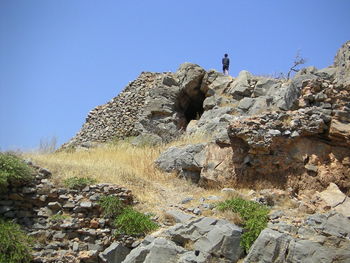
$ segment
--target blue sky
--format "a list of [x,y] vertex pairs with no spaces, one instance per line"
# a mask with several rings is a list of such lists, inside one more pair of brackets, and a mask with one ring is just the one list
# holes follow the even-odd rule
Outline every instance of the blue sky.
[[321,68],[331,65],[337,50],[344,42],[350,39],[350,0],[295,0],[291,1],[271,0],[223,0],[219,1],[197,0],[158,1],[78,0],[0,0],[0,150],[17,149],[27,150],[37,148],[41,139],[58,138],[59,145],[66,142],[79,131],[88,112],[94,107],[105,103],[114,97],[143,71],[175,71],[183,61],[196,63],[207,69],[221,70],[221,58],[224,53],[228,53],[231,59],[230,74],[236,76],[240,70],[247,70],[255,74],[273,74],[277,72],[287,72],[298,49],[307,60],[306,66],[311,65]]

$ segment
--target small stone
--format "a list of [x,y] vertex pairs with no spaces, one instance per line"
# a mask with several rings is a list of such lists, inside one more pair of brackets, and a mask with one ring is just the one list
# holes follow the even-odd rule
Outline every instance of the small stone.
[[194,208],[193,211],[193,213],[197,215],[201,215],[202,213],[200,209],[198,208]]
[[75,252],[78,252],[79,250],[79,243],[77,242],[73,242],[72,250]]
[[268,131],[268,135],[269,134],[273,136],[277,136],[281,135],[281,132],[278,130],[274,130],[272,129]]
[[3,214],[7,212],[12,210],[12,207],[8,206],[0,206],[0,214]]
[[318,167],[315,165],[310,164],[306,164],[305,167],[306,170],[312,172],[317,173],[318,171]]
[[39,200],[43,202],[45,202],[47,199],[47,195],[40,195]]
[[53,240],[57,240],[61,241],[65,238],[66,234],[60,231],[58,232],[57,233],[53,235]]
[[39,173],[43,174],[45,176],[50,176],[51,174],[52,173],[48,170],[44,168],[40,168],[39,171]]
[[25,198],[21,195],[16,193],[13,193],[9,194],[8,198],[11,200],[18,201],[23,201],[24,199]]
[[22,193],[27,194],[31,194],[36,192],[36,189],[35,188],[27,187],[23,187],[22,189]]
[[206,199],[208,200],[217,201],[221,199],[221,197],[215,196],[208,196]]
[[291,135],[292,138],[300,136],[300,135],[297,131],[293,131]]
[[80,207],[85,208],[91,208],[92,206],[92,202],[85,201],[80,203]]
[[75,204],[71,202],[66,202],[63,206],[63,208],[68,209],[73,209],[75,206]]
[[192,197],[187,197],[181,201],[181,204],[185,204],[190,202],[195,199]]
[[92,219],[90,222],[90,228],[98,229],[97,228],[99,227],[99,223],[96,219]]
[[62,200],[68,200],[69,198],[69,196],[67,195],[59,195],[59,197],[58,198]]
[[49,202],[47,206],[51,209],[55,211],[61,209],[62,207],[60,203],[56,202]]

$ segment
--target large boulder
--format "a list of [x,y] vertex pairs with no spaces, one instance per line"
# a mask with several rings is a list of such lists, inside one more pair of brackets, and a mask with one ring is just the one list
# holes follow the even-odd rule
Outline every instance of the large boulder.
[[187,252],[184,248],[177,245],[173,242],[164,238],[156,238],[149,243],[150,244],[144,243],[132,250],[130,254],[126,257],[123,263],[162,263],[166,262],[173,263],[177,263],[181,255]]
[[210,254],[217,259],[223,259],[229,262],[237,262],[242,255],[243,250],[240,246],[240,239],[242,232],[241,228],[225,220],[207,217],[202,217],[191,221],[175,225],[167,230],[165,233],[167,237],[176,243],[181,245],[192,244],[193,249],[205,255]]
[[176,172],[187,179],[189,179],[194,182],[198,182],[200,172],[203,166],[204,156],[203,150],[206,144],[195,144],[193,145],[189,145],[182,147],[171,147],[160,155],[158,159],[154,162],[160,170],[167,172]]

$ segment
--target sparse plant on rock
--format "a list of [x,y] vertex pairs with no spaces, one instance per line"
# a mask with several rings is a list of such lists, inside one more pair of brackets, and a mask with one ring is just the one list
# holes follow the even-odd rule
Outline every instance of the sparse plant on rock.
[[82,189],[87,186],[93,184],[95,184],[97,181],[95,179],[86,177],[71,177],[64,180],[64,182],[65,186],[71,189],[78,189],[76,190]]
[[293,64],[287,74],[287,80],[291,79],[290,78],[291,73],[293,72],[297,72],[300,70],[298,69],[297,68],[297,67],[306,63],[306,59],[302,58],[300,54],[300,50],[298,50],[294,60]]
[[49,219],[50,221],[55,222],[63,222],[65,220],[69,219],[70,217],[69,215],[61,214],[54,214],[56,215],[52,215]]
[[4,220],[0,218],[0,263],[29,263],[31,260],[31,248],[30,248],[32,241],[20,228],[20,226],[12,222]]
[[120,215],[116,218],[114,222],[115,226],[117,229],[117,234],[138,235],[145,234],[158,228],[158,225],[150,219],[150,216],[149,216],[137,211],[130,207],[126,207]]
[[0,153],[0,190],[5,190],[8,185],[9,182],[14,181],[27,181],[31,179],[32,177],[33,170],[24,162],[17,157],[13,155],[4,153]]
[[238,213],[243,220],[243,227],[246,231],[242,234],[241,241],[241,245],[247,252],[251,246],[257,238],[262,230],[267,227],[269,209],[265,206],[253,201],[245,200],[241,198],[234,198],[218,203],[217,208],[221,211],[225,211],[229,210],[233,212]]
[[124,207],[123,203],[121,201],[118,197],[114,196],[104,196],[100,198],[99,203],[103,210],[103,212],[104,216],[109,217],[115,217],[121,213],[123,211]]

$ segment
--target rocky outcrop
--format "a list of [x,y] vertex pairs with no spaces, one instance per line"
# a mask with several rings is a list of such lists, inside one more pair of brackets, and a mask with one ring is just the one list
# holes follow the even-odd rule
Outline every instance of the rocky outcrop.
[[[91,185],[79,190],[63,188],[59,188],[50,180],[51,174],[48,170],[34,166],[37,171],[34,180],[24,185],[20,183],[10,184],[7,193],[0,193],[0,216],[7,219],[11,219],[23,226],[28,235],[32,237],[36,240],[33,250],[33,262],[58,262],[57,258],[62,262],[72,263],[77,262],[104,262],[102,252],[113,243],[116,239],[113,234],[112,219],[104,217],[102,210],[98,201],[101,196],[111,195],[116,196],[127,205],[133,205],[133,197],[130,191],[122,187],[110,184],[101,184]],[[136,238],[124,236],[120,241],[131,246]]]
[[334,66],[336,69],[336,79],[338,83],[342,83],[345,85],[350,85],[350,41],[347,41],[346,43],[342,45],[342,46],[337,53],[334,62]]
[[190,145],[182,147],[170,147],[167,151],[163,152],[155,162],[159,168],[166,172],[177,172],[180,176],[190,180],[196,183],[200,180],[200,172],[203,166],[203,150],[206,144],[197,144],[195,145]]
[[206,217],[202,217],[176,224],[157,236],[147,236],[138,247],[132,250],[122,263],[151,262],[197,263],[214,262],[222,263],[231,262],[237,262],[242,255],[243,250],[240,246],[240,237],[242,233],[241,228],[229,222],[224,220]]
[[86,121],[79,133],[68,142],[62,146],[62,148],[77,147],[77,146],[90,147],[99,142],[105,142],[115,139],[121,139],[134,136],[152,136],[152,141],[156,143],[165,142],[172,140],[181,134],[190,120],[200,117],[203,112],[203,104],[206,94],[201,90],[202,80],[205,74],[205,70],[199,66],[191,63],[183,63],[176,73],[156,73],[144,72],[134,81],[130,83],[119,95],[106,104],[97,107],[88,114]]
[[[200,165],[194,164],[197,181],[202,185],[208,187],[225,186],[229,185],[233,186],[267,188],[275,187],[286,189],[290,187],[296,191],[310,189],[323,190],[332,182],[336,183],[344,193],[350,191],[349,178],[349,163],[350,153],[349,148],[350,128],[350,86],[340,83],[334,79],[335,73],[334,67],[321,70],[313,68],[308,68],[298,73],[293,80],[283,83],[278,80],[271,80],[264,78],[256,79],[247,72],[243,72],[236,80],[223,82],[221,87],[241,101],[237,105],[223,106],[218,104],[204,112],[199,120],[192,120],[187,127],[186,132],[190,134],[201,133],[207,133],[211,135],[209,141],[199,154],[202,158]],[[270,91],[276,95],[271,101],[270,110],[265,113],[259,114],[241,105],[253,105],[252,101],[267,95]],[[167,155],[166,162],[174,162],[179,158],[177,154]],[[160,169],[169,172],[164,166],[161,157],[156,163]],[[175,170],[180,173],[188,168],[181,166],[180,161]],[[212,87],[211,90],[219,91],[221,89]],[[187,146],[181,149],[192,148]],[[248,110],[243,112],[243,107]],[[211,97],[219,95],[216,93]]]
[[309,216],[301,226],[296,226],[290,223],[282,222],[271,223],[268,228],[262,231],[250,250],[244,262],[248,263],[252,262],[261,263],[273,263],[320,262],[325,263],[332,262],[345,263],[349,261],[350,255],[350,227],[350,220],[343,216],[334,212],[324,214],[316,214]]

